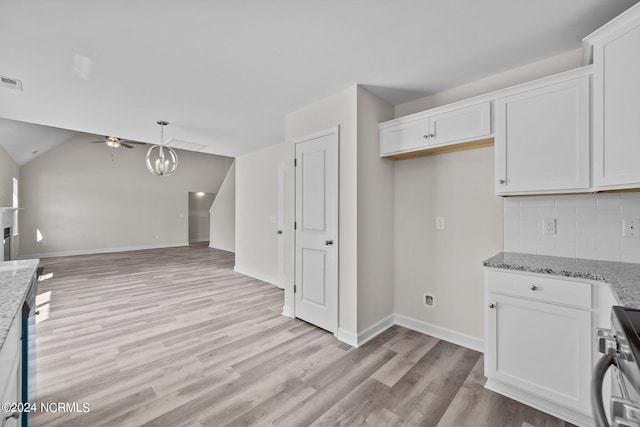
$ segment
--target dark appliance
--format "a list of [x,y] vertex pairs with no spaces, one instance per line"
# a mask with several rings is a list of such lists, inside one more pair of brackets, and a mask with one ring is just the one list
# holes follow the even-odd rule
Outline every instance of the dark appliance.
[[[596,364],[593,374],[591,385],[591,392],[592,408],[596,427],[640,427],[640,310],[618,306],[613,306],[611,316],[611,329],[596,329],[596,339],[599,352],[603,354]],[[606,373],[611,367],[612,371],[612,385],[610,405],[611,425],[607,417],[605,411],[602,392],[604,378]]]

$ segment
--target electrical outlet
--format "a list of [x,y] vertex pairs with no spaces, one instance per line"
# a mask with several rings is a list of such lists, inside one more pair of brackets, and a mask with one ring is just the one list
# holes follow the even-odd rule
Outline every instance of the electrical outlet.
[[623,227],[623,237],[630,238],[640,238],[640,219],[623,219],[622,223]]
[[445,228],[445,218],[443,217],[437,217],[435,218],[436,224],[436,229],[439,230],[444,230]]
[[554,218],[545,218],[547,219],[543,219],[543,225],[542,234],[548,235],[552,235],[556,234],[556,219]]

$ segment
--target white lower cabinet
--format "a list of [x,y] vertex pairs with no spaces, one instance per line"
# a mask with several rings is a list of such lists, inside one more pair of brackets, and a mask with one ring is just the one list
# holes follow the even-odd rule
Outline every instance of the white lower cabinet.
[[592,364],[592,335],[591,284],[567,280],[552,279],[534,275],[489,270],[487,274],[487,289],[485,371],[488,380],[486,387],[579,425],[589,425],[591,414],[589,392]]
[[[19,312],[11,326],[5,340],[0,349],[0,403],[17,403],[21,402],[21,318]],[[0,427],[15,427],[19,426],[21,422],[20,413],[13,411],[14,408],[6,412],[4,407],[0,411]]]

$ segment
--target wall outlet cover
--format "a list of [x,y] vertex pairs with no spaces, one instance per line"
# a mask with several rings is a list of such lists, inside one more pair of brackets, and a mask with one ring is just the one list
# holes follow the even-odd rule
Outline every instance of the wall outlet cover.
[[623,219],[622,223],[623,227],[623,237],[630,238],[640,238],[640,219]]
[[554,218],[545,218],[544,220],[543,218],[543,223],[542,234],[548,235],[552,235],[556,234],[556,219]]

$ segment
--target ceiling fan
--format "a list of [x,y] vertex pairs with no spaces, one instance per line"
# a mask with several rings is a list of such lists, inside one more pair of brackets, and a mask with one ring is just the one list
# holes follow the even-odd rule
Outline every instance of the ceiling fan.
[[133,145],[146,145],[146,143],[127,140],[112,136],[105,136],[105,139],[100,141],[94,141],[90,143],[104,143],[108,146],[112,148],[116,148],[122,146],[126,148],[134,148]]

